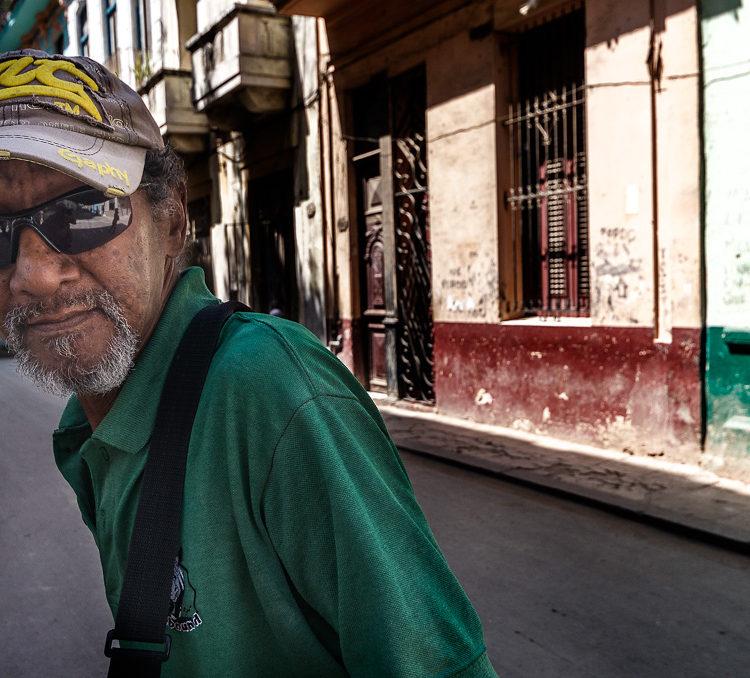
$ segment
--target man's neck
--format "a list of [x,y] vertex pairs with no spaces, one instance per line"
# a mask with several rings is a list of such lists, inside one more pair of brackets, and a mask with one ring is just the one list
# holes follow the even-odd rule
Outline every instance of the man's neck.
[[105,394],[89,395],[79,395],[78,398],[82,406],[92,430],[96,429],[112,407],[119,394],[121,386]]

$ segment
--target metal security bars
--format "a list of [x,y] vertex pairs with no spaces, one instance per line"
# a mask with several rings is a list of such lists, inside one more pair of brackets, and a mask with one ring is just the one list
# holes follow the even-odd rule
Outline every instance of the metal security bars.
[[391,109],[394,138],[393,151],[393,180],[395,223],[396,259],[399,330],[398,366],[399,394],[401,398],[430,403],[435,401],[434,378],[434,334],[432,304],[431,262],[426,125],[426,78],[424,68],[418,67],[391,80]]
[[523,290],[514,296],[516,307],[509,311],[541,315],[587,315],[589,308],[588,204],[586,170],[585,127],[585,88],[578,84],[572,84],[510,105],[506,125],[508,129],[511,184],[507,196],[511,219],[511,233],[514,247],[521,247],[521,275],[513,278],[522,280]]

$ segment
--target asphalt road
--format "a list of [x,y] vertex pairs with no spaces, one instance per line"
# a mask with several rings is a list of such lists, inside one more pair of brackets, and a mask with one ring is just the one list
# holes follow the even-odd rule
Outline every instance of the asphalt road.
[[[403,455],[418,496],[444,553],[482,617],[490,656],[499,674],[507,678],[650,678],[735,678],[750,675],[750,558],[694,542],[580,505],[410,454]],[[74,497],[52,464],[50,436],[64,403],[20,381],[10,359],[0,360],[0,388],[4,412],[0,448],[0,677],[9,678],[40,676],[80,678],[106,676],[106,661],[101,653],[106,632],[113,625],[104,598],[98,558],[91,536],[80,519]]]
[[498,673],[505,678],[731,678],[750,677],[750,559],[585,506],[432,460],[409,455],[404,458],[418,497],[445,556],[473,602],[483,622],[488,652]]
[[42,393],[17,376],[13,359],[1,358],[0,363],[0,396],[3,406],[2,428],[0,432],[0,603],[3,613],[0,617],[0,675],[4,678],[48,677],[53,678],[84,678],[106,675],[106,660],[103,655],[104,639],[113,622],[104,597],[104,588],[97,551],[90,533],[81,520],[74,495],[57,470],[52,457],[51,433],[65,404],[62,399]]

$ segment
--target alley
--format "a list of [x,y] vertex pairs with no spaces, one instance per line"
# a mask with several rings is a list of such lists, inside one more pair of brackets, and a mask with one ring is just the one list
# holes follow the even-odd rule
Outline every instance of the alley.
[[[480,613],[491,658],[503,677],[693,678],[745,676],[750,662],[750,559],[668,534],[580,505],[411,454],[403,456],[422,506],[449,561]],[[78,515],[74,500],[53,465],[49,437],[63,402],[38,392],[15,374],[13,360],[0,361],[0,385],[5,407],[0,463],[0,595],[4,613],[0,621],[0,675],[15,678],[44,675],[66,678],[104,675],[106,663],[100,651],[110,623],[94,544]]]

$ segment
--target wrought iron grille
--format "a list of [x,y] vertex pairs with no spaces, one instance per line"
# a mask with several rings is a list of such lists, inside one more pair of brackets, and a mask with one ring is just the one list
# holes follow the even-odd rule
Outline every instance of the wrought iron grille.
[[425,137],[423,133],[414,133],[411,137],[394,139],[394,199],[396,210],[396,259],[398,286],[400,331],[399,336],[399,384],[402,398],[428,402],[434,402],[432,302],[431,304],[431,264],[430,257],[426,154]]
[[393,138],[393,177],[399,330],[398,369],[400,397],[430,403],[435,401],[433,360],[434,338],[432,306],[431,263],[429,229],[428,178],[425,111],[426,107],[426,78],[424,68],[419,67],[404,73],[391,81],[391,107]]
[[523,294],[517,296],[522,306],[511,310],[544,315],[554,314],[587,315],[589,306],[588,197],[587,190],[585,136],[585,87],[574,84],[511,105],[506,122],[510,144],[510,160],[511,184],[507,199],[511,214],[511,227],[514,241],[521,243]]

